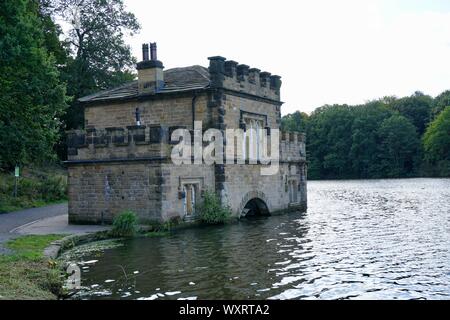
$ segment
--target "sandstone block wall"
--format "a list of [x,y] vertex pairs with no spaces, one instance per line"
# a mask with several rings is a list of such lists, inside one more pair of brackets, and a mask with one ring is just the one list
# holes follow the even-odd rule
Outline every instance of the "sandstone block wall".
[[[261,165],[229,165],[225,166],[225,185],[224,189],[226,196],[226,201],[236,216],[240,216],[244,208],[248,201],[254,198],[259,198],[265,202],[270,212],[275,213],[291,209],[306,208],[306,183],[299,183],[305,179],[302,178],[302,164],[294,164],[282,163],[278,174],[269,176],[264,176],[260,175]],[[297,203],[291,203],[289,197],[289,191],[287,183],[292,180],[299,182],[298,197]]]
[[[136,107],[140,109],[141,115],[141,124],[148,126],[152,125],[175,126],[184,126],[189,129],[192,129],[192,94],[184,97],[163,97],[153,100],[126,102],[88,106],[85,107],[85,127],[101,128],[114,127],[124,127],[136,125],[135,116]],[[196,120],[209,121],[211,116],[207,107],[208,98],[206,94],[197,96],[195,104]]]
[[68,167],[69,223],[111,223],[116,215],[125,210],[133,210],[142,221],[155,220],[160,220],[161,204],[163,191],[161,185],[162,181],[161,168],[159,164],[145,163],[110,163],[94,165],[73,165]]
[[182,189],[182,184],[195,184],[199,186],[199,189],[196,195],[196,201],[197,203],[201,201],[201,195],[204,190],[214,191],[215,178],[214,173],[214,166],[210,165],[188,165],[178,166],[171,163],[162,164],[162,174],[164,183],[162,186],[163,193],[162,198],[161,215],[164,220],[179,216],[184,217],[183,199],[180,199],[179,194]]

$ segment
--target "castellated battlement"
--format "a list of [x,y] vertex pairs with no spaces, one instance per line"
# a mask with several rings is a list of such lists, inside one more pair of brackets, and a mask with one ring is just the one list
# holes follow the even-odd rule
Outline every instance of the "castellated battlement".
[[211,81],[211,86],[215,88],[222,88],[245,93],[260,97],[278,101],[280,101],[280,91],[282,83],[280,76],[272,74],[268,72],[242,64],[232,60],[226,60],[226,58],[219,56],[209,57],[210,62],[209,69]]
[[[173,147],[180,141],[171,141],[170,137],[172,132],[177,129],[185,129],[185,127],[168,127],[159,125],[145,126],[129,126],[125,128],[119,127],[99,128],[89,128],[85,130],[74,130],[68,131],[67,145],[68,147],[68,162],[100,162],[104,161],[155,160],[166,160],[170,158]],[[301,133],[291,132],[280,132],[279,141],[280,161],[285,162],[302,162],[306,160],[305,143],[305,135]],[[271,136],[269,132],[268,139],[269,154],[270,152]],[[205,147],[210,143],[203,141],[203,147]],[[191,137],[193,140],[194,134],[191,130]],[[234,150],[238,147],[237,143]]]
[[167,147],[169,134],[167,127],[156,125],[151,127],[142,126],[114,127],[98,129],[99,128],[89,128],[85,130],[76,130],[68,131],[67,143],[68,149],[68,161],[91,161],[114,160],[147,159],[158,159],[170,156],[170,148]]
[[280,132],[280,143],[279,147],[280,151],[280,160],[283,162],[306,162],[306,137],[304,133],[292,132]]

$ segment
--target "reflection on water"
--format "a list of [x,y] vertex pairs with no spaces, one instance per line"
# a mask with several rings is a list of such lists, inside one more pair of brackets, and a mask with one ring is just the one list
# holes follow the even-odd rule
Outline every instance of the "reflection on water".
[[82,285],[87,288],[75,297],[85,299],[331,299],[450,299],[450,179],[412,179],[406,180],[348,181],[308,182],[309,208],[307,214],[292,214],[264,219],[245,221],[229,226],[205,228],[181,231],[165,238],[138,239],[129,241],[122,247],[108,250],[101,257],[84,257],[84,260],[100,260],[82,268]]

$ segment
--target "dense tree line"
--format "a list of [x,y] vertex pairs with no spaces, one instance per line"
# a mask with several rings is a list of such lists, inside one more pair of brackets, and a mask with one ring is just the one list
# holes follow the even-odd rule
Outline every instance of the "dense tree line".
[[[132,34],[141,28],[133,14],[126,11],[122,0],[2,0],[0,4],[0,170],[8,170],[18,164],[24,165],[56,159],[56,153],[64,160],[64,134],[66,130],[83,126],[83,111],[76,100],[81,97],[103,89],[109,88],[133,79],[134,75],[131,71],[135,61],[131,54],[130,47],[124,43],[124,34]],[[64,29],[56,21],[64,23]]]
[[326,105],[317,109],[309,115],[305,113],[296,112],[282,118],[283,130],[307,132],[308,174],[311,179],[387,178],[426,176],[450,177],[450,91],[446,91],[434,99],[420,92],[408,97],[401,98],[389,97],[355,106],[343,105]]
[[[83,126],[83,111],[77,101],[79,97],[129,81],[135,77],[131,70],[135,62],[129,47],[124,43],[124,35],[138,32],[140,27],[134,15],[126,11],[122,0],[1,0],[0,8],[0,170],[10,169],[16,165],[24,165],[55,159],[56,153],[64,160],[64,130]],[[360,178],[403,177],[425,175],[450,176],[450,130],[450,90],[434,98],[418,92],[409,97],[401,98],[389,97],[357,106],[339,105],[327,105],[317,109],[310,115],[298,112],[284,117],[282,123],[286,130],[307,132],[310,178]],[[64,21],[64,30],[56,21]]]

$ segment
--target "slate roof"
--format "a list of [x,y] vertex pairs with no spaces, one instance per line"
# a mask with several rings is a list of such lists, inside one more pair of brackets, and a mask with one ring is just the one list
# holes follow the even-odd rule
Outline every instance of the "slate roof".
[[[210,84],[209,72],[207,68],[198,65],[194,66],[164,70],[164,78],[165,84],[164,88],[157,93],[165,93],[180,92],[207,88]],[[80,102],[93,102],[138,97],[138,84],[137,80],[109,90],[105,90],[79,99]]]

